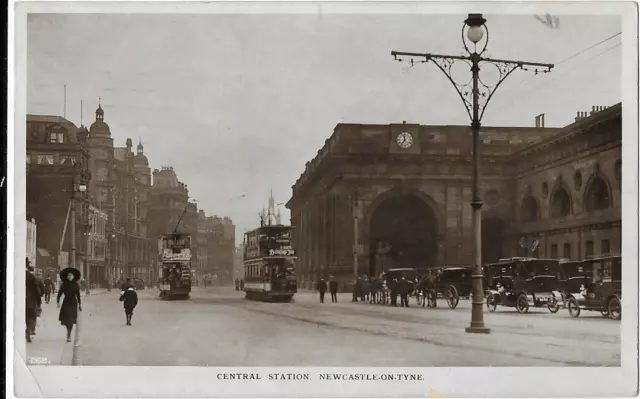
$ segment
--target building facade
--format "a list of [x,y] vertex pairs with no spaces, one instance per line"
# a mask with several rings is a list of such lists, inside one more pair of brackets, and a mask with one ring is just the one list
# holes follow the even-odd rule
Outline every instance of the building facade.
[[127,139],[124,147],[115,147],[109,126],[104,119],[104,111],[99,104],[95,114],[96,119],[89,129],[83,129],[90,155],[89,161],[92,179],[89,189],[90,202],[107,215],[108,222],[105,231],[106,251],[104,266],[99,262],[92,268],[93,281],[114,284],[127,277],[135,277],[150,281],[154,268],[153,255],[157,244],[150,242],[148,214],[151,177],[147,159],[143,151],[142,143],[139,143],[134,154],[131,139]]
[[39,223],[36,234],[37,254],[36,262],[44,269],[58,269],[60,259],[65,259],[64,266],[66,266],[71,249],[71,223],[75,225],[76,266],[85,274],[83,259],[86,255],[86,223],[88,212],[88,198],[82,193],[76,191],[73,199],[75,206],[75,220],[71,219],[70,211],[71,207],[73,184],[77,188],[80,183],[89,184],[91,179],[89,168],[89,154],[83,130],[64,118],[58,116],[36,115],[27,115],[26,160],[26,202],[27,220],[34,219]]
[[[322,275],[332,274],[344,281],[352,280],[355,273],[373,275],[393,267],[426,267],[449,264],[473,264],[471,193],[471,132],[468,126],[423,126],[403,123],[388,125],[339,124],[293,187],[293,195],[287,205],[291,212],[291,222],[295,227],[294,244],[298,254],[298,274],[301,286],[310,286]],[[621,104],[608,108],[594,108],[589,116],[581,112],[575,123],[563,128],[483,127],[481,134],[481,190],[483,197],[483,261],[490,262],[502,257],[534,253],[539,256],[580,258],[589,253],[619,252],[620,242]]]

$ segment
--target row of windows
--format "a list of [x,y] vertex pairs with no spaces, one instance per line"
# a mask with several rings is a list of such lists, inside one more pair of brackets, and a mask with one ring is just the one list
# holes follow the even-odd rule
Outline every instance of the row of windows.
[[27,164],[31,164],[34,163],[40,165],[73,165],[77,162],[74,156],[68,156],[56,154],[27,154],[26,159]]
[[[584,211],[591,212],[606,209],[612,207],[612,201],[609,186],[603,177],[598,176],[593,179],[585,191],[584,198]],[[572,200],[569,191],[564,187],[558,187],[550,198],[550,218],[557,218],[564,217],[572,214]],[[540,217],[540,212],[538,202],[533,196],[528,196],[523,199],[521,207],[521,219],[525,222],[532,222],[537,221]]]
[[[585,242],[585,252],[583,258],[595,255],[595,244],[593,240],[589,240]],[[610,240],[606,239],[601,241],[600,254],[606,255],[611,253],[611,244]],[[563,243],[563,252],[561,258],[572,259],[571,243]],[[559,258],[558,248],[558,244],[552,244],[551,249],[550,258],[555,259]]]

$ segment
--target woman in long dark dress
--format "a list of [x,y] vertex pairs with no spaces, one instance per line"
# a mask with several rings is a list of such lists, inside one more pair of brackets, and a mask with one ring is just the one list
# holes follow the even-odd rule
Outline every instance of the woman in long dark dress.
[[[66,268],[60,274],[62,283],[58,292],[57,299],[57,304],[60,309],[59,320],[67,329],[67,342],[71,342],[71,334],[73,327],[77,322],[78,311],[82,311],[80,289],[78,282],[81,273],[76,269],[72,268]],[[63,294],[65,296],[61,307],[60,303],[60,299]]]

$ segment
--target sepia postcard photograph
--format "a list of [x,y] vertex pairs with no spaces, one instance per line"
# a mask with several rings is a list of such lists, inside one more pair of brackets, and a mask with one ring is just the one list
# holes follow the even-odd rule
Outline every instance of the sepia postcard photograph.
[[64,2],[28,1],[12,3],[9,69],[9,230],[7,310],[8,379],[15,397],[95,398],[102,397],[620,397],[638,394],[638,4],[629,2]]

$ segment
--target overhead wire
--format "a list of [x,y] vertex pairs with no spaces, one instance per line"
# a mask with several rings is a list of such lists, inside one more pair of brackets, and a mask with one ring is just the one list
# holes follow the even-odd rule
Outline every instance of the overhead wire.
[[[612,35],[575,53],[568,57],[554,64],[554,67],[557,67],[585,53],[590,50],[615,38],[621,35],[621,31],[617,33]],[[530,80],[533,78],[530,76],[528,76],[523,79],[517,84],[506,90],[502,92],[501,98],[505,99],[504,94],[511,92],[520,86],[525,82]],[[512,101],[508,102],[512,104]],[[520,92],[517,94],[520,95]]]
[[[533,90],[538,89],[556,81],[561,77],[566,75],[576,69],[584,67],[585,63],[597,58],[622,45],[619,43],[615,45],[610,47],[609,47],[604,50],[585,60],[581,63],[577,65],[558,74],[554,74],[552,79],[541,83],[537,85],[522,90],[517,94],[520,96],[525,93],[531,92]],[[519,102],[511,101],[503,106],[491,110],[494,112],[499,110],[503,110],[508,109]]]

